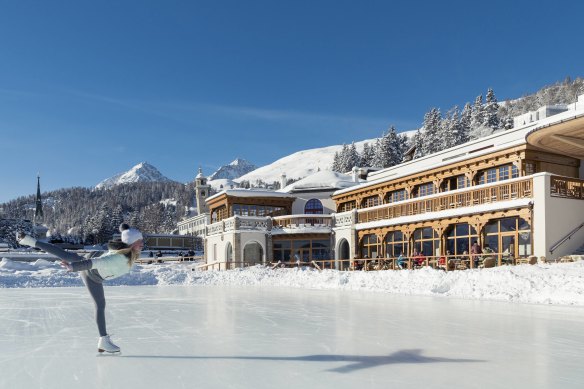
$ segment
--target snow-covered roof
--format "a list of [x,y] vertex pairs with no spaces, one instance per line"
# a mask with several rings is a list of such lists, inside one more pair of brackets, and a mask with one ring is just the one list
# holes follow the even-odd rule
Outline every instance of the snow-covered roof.
[[354,182],[352,177],[346,174],[325,170],[324,170],[308,176],[287,186],[279,191],[288,193],[293,192],[320,190],[330,190],[348,188],[364,181],[358,178],[359,182]]
[[370,173],[366,183],[337,191],[332,195],[336,195],[367,187],[391,180],[393,180],[416,173],[435,168],[493,153],[494,152],[525,144],[527,135],[536,130],[574,118],[577,114],[582,114],[584,110],[580,108],[576,111],[572,109],[520,127],[499,132],[486,137],[471,141],[442,151],[381,170]]
[[236,197],[246,197],[250,198],[255,197],[261,197],[266,198],[270,197],[275,198],[296,198],[288,193],[284,193],[262,189],[251,188],[249,189],[227,189],[213,195],[206,199],[207,202],[211,200],[219,197],[223,195],[231,196]]

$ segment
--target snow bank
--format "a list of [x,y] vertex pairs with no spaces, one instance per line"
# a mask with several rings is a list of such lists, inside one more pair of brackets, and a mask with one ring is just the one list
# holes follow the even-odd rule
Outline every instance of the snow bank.
[[[207,285],[224,286],[283,287],[336,290],[363,291],[410,295],[439,296],[481,300],[494,300],[527,303],[569,305],[584,305],[584,261],[570,263],[506,266],[496,268],[446,272],[429,268],[414,270],[363,272],[342,272],[334,270],[318,271],[310,268],[272,269],[261,266],[227,271],[192,271],[193,264],[156,264],[135,266],[129,274],[108,282],[107,285],[167,285],[202,286]],[[83,286],[78,274],[65,272],[58,264],[41,259],[31,263],[18,262],[3,258],[0,262],[0,288],[15,288]]]

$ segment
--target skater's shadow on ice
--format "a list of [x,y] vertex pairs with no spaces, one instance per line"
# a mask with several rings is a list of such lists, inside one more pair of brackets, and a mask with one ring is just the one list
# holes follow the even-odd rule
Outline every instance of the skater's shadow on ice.
[[401,350],[388,355],[374,356],[350,355],[311,355],[292,357],[264,356],[175,356],[153,355],[127,355],[123,357],[128,358],[161,359],[217,359],[250,360],[283,361],[324,362],[350,362],[349,364],[336,368],[327,371],[342,373],[349,373],[353,371],[386,365],[397,364],[415,364],[438,363],[461,363],[484,362],[484,360],[468,359],[456,359],[451,358],[423,356],[421,349],[413,349],[411,350]]

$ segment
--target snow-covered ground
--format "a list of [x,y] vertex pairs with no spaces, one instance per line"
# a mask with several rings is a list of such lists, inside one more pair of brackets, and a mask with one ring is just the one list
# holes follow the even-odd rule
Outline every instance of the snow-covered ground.
[[[186,263],[142,265],[135,266],[130,274],[111,281],[108,285],[171,285],[258,286],[267,286],[312,289],[366,291],[405,295],[438,296],[480,300],[492,300],[542,304],[575,305],[584,306],[584,260],[571,263],[561,263],[495,267],[497,268],[445,272],[428,268],[413,270],[364,272],[341,272],[333,270],[318,271],[309,268],[272,270],[262,266],[226,271],[192,271],[194,265]],[[3,258],[0,262],[0,288],[11,288],[81,286],[81,280],[77,274],[65,271],[47,256],[39,255],[39,259],[30,263]]]
[[579,388],[584,380],[581,358],[584,347],[584,262],[445,272],[430,269],[374,272],[343,272],[306,269],[270,269],[260,266],[242,270],[201,272],[192,270],[193,264],[137,265],[130,274],[110,282],[106,288],[108,328],[123,351],[121,356],[96,356],[97,333],[93,317],[93,305],[77,274],[67,273],[46,258],[27,263],[3,258],[0,267],[0,388],[194,388],[421,388]]

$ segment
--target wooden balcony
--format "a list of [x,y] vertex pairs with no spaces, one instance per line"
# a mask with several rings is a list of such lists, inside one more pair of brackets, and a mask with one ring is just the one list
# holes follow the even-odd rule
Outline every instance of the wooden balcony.
[[386,220],[403,216],[408,216],[459,208],[474,206],[491,203],[524,198],[532,198],[533,184],[532,178],[528,178],[511,180],[486,185],[482,185],[478,188],[472,187],[451,192],[447,192],[424,197],[411,199],[396,203],[391,203],[376,207],[372,209],[362,209],[358,211],[358,223],[363,223],[380,220]]
[[566,177],[552,176],[550,189],[552,197],[558,197],[574,199],[584,199],[584,180],[573,178]]

